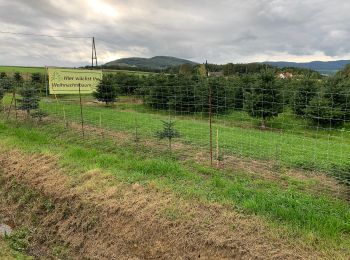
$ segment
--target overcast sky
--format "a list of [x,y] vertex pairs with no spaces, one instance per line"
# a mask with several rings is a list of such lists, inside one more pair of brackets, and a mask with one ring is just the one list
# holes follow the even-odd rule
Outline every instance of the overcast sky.
[[[203,62],[207,59],[209,63],[246,62],[273,60],[300,61],[350,59],[350,0],[233,0],[108,0],[0,0],[0,31],[54,35],[95,36],[98,58],[101,63],[124,57],[150,57],[158,55],[174,56]],[[46,65],[67,66],[84,65],[91,62],[91,39],[68,39],[0,34],[0,65]]]

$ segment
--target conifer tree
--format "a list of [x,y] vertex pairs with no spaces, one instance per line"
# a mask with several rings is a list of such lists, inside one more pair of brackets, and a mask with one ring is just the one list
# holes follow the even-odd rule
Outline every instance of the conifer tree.
[[106,74],[108,75],[103,75],[102,79],[98,85],[96,90],[93,94],[93,95],[98,101],[105,102],[106,106],[110,104],[113,104],[117,99],[118,89],[117,84],[114,80],[112,75]]
[[296,90],[292,98],[292,108],[294,112],[297,116],[305,116],[306,112],[306,110],[310,105],[311,100],[317,95],[318,90],[318,86],[316,85],[316,81],[311,79],[310,77],[306,77],[299,81],[295,81],[295,82],[294,86]]
[[19,72],[15,72],[14,77],[15,82],[18,83],[23,82],[23,78],[21,74]]
[[319,126],[328,127],[337,127],[343,125],[344,122],[350,122],[350,79],[336,75],[328,80],[325,88],[321,91],[310,101],[310,105],[306,110],[306,114],[308,118],[312,120],[313,123]]
[[40,99],[36,90],[33,85],[29,83],[25,83],[21,89],[20,89],[19,93],[21,97],[18,101],[19,104],[18,109],[25,111],[26,111],[28,116],[30,115],[31,110],[35,110],[39,108],[39,103]]
[[163,139],[168,139],[168,145],[170,154],[172,150],[172,139],[180,137],[180,133],[175,128],[175,122],[170,119],[168,120],[170,121],[163,121],[162,119],[163,124],[163,128],[161,131],[157,131],[155,136],[162,140]]
[[0,88],[0,112],[3,108],[3,100],[5,93],[5,91],[1,85]]
[[262,71],[254,82],[255,83],[250,84],[248,88],[245,89],[244,98],[244,108],[248,114],[261,119],[261,128],[264,129],[266,128],[266,120],[273,117],[278,116],[278,114],[282,112],[283,108],[283,102],[281,88],[279,83],[277,82],[275,74],[273,70],[266,69]]
[[39,73],[32,73],[31,77],[31,81],[34,83],[41,83],[42,81],[42,75]]

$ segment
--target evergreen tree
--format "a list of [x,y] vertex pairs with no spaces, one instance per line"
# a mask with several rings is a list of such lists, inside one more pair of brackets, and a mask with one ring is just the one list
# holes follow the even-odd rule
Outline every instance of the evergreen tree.
[[93,94],[93,95],[98,101],[105,102],[107,106],[108,105],[112,103],[116,102],[117,98],[118,90],[117,84],[111,74],[106,74],[108,75],[103,75],[102,79],[98,85],[96,90]]
[[39,73],[32,73],[31,76],[31,81],[34,83],[41,83],[42,81],[42,75]]
[[157,131],[156,133],[156,137],[158,137],[160,139],[168,139],[169,152],[171,153],[172,147],[172,139],[180,137],[180,133],[175,129],[175,122],[170,119],[168,120],[170,121],[163,121],[162,119],[163,124],[163,128],[162,131]]
[[14,80],[16,83],[20,83],[23,82],[23,78],[21,74],[19,72],[15,72],[14,76]]
[[0,75],[0,79],[2,79],[7,78],[7,74],[5,72],[1,72]]
[[283,108],[283,99],[280,85],[276,78],[275,74],[273,70],[266,69],[261,72],[253,83],[245,90],[244,97],[244,108],[251,116],[256,117],[261,119],[261,127],[262,129],[266,128],[266,120],[273,117],[278,116],[278,114],[282,112]]
[[18,109],[22,110],[27,112],[27,115],[30,115],[31,110],[35,110],[39,108],[39,103],[40,99],[38,95],[37,91],[33,85],[28,83],[27,83],[23,85],[24,86],[20,89],[19,93],[21,97],[21,98],[17,100],[19,104]]
[[1,79],[0,80],[0,86],[4,91],[8,91],[12,89],[14,87],[14,83],[12,79],[6,77]]
[[113,75],[115,82],[118,82],[118,89],[120,94],[123,95],[132,95],[136,93],[138,88],[139,88],[140,82],[141,81],[140,77],[136,74],[117,73]]
[[316,81],[311,79],[310,77],[304,77],[302,80],[294,81],[293,95],[291,105],[294,112],[297,116],[303,116],[306,114],[306,110],[309,106],[310,105],[310,101],[316,96],[319,89],[317,85],[316,86]]
[[311,119],[313,123],[319,126],[328,127],[336,127],[340,126],[345,122],[350,121],[350,79],[346,77],[342,77],[338,74],[328,80],[325,88],[321,91],[310,101],[310,105],[306,110],[307,117]]
[[3,106],[3,100],[5,93],[5,91],[1,85],[0,87],[0,112],[2,110]]
[[[222,114],[229,110],[234,108],[235,104],[235,84],[231,79],[231,83],[224,77],[210,77],[208,81],[209,87],[210,87],[211,95],[212,113],[217,114]],[[206,105],[204,107],[207,112],[208,111],[209,89],[208,87],[205,87],[204,92],[205,100],[201,103]]]

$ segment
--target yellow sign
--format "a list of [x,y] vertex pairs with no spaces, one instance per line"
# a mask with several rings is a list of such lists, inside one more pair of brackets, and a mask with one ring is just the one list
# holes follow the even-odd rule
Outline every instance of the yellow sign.
[[97,86],[102,78],[102,70],[81,70],[75,69],[53,68],[48,68],[49,90],[50,94],[79,94],[79,90],[81,94],[89,94],[94,92]]

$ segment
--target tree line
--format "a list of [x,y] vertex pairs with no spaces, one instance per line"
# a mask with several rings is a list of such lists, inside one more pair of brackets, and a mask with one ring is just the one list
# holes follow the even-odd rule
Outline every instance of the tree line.
[[154,109],[163,110],[169,110],[181,113],[207,113],[210,107],[213,114],[221,114],[228,113],[233,110],[245,110],[250,116],[261,119],[261,128],[265,127],[268,120],[287,110],[291,110],[297,117],[309,120],[312,124],[322,127],[338,127],[350,121],[350,77],[350,66],[335,75],[321,80],[310,73],[296,79],[279,79],[276,70],[268,68],[261,69],[258,73],[251,73],[226,77],[204,77],[200,75],[166,74],[154,74],[146,77],[142,76],[114,74],[105,75],[95,94],[96,98],[107,103],[115,101],[117,95],[134,95],[143,99],[144,103]]
[[[276,69],[264,67],[257,72],[245,73],[230,76],[214,77],[206,77],[205,71],[200,73],[185,73],[187,68],[182,68],[184,73],[171,74],[159,73],[146,76],[122,73],[106,73],[93,96],[108,105],[117,101],[118,96],[132,95],[141,98],[145,104],[154,109],[174,111],[180,113],[208,113],[210,108],[213,114],[223,114],[235,110],[246,111],[250,116],[261,119],[261,128],[265,127],[267,121],[285,111],[290,110],[298,117],[309,120],[312,124],[322,127],[339,127],[350,120],[350,65],[333,76],[320,79],[311,72],[295,79],[279,79]],[[35,101],[45,88],[42,75],[38,73],[33,73],[28,81],[24,81],[20,73],[16,73],[10,78],[4,73],[0,73],[0,98],[4,92],[11,92],[13,88],[26,89],[27,100],[18,100],[19,104],[24,103],[23,107],[30,108],[28,113],[32,110],[36,110],[36,105],[30,107],[29,103]],[[30,93],[33,93],[33,97],[29,98]]]

